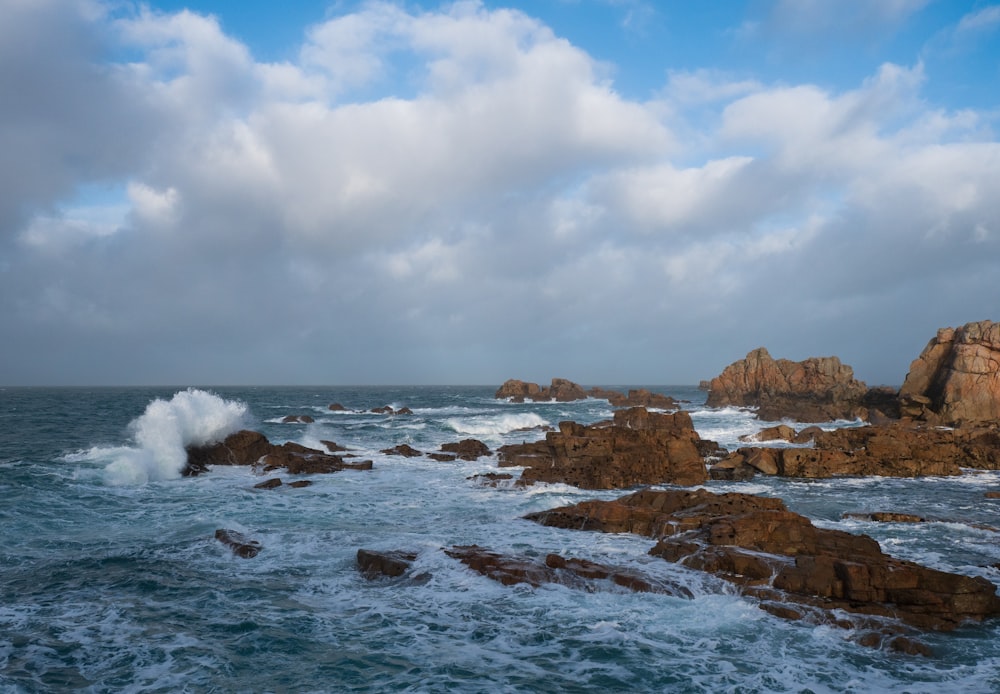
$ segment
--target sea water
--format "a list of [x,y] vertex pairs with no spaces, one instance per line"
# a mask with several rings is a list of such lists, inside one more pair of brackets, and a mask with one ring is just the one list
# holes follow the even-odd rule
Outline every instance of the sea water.
[[[490,488],[469,477],[498,470],[495,456],[451,463],[379,453],[403,442],[425,453],[470,436],[496,447],[543,437],[541,429],[567,419],[589,424],[612,416],[606,401],[516,404],[493,399],[494,387],[0,389],[0,691],[313,692],[370,691],[445,692],[890,692],[1000,692],[1000,624],[970,625],[951,633],[924,635],[931,658],[866,649],[842,629],[778,620],[722,581],[649,556],[650,538],[546,528],[522,519],[525,514],[593,498],[612,499],[626,491],[584,491],[563,484]],[[872,535],[888,553],[937,568],[1000,582],[998,533],[1000,502],[984,500],[984,490],[1000,488],[1000,474],[969,471],[961,477],[910,479],[869,478],[804,481],[760,477],[745,483],[708,482],[707,489],[777,496],[818,525]],[[315,447],[330,439],[375,462],[372,470],[309,476],[308,488],[253,489],[263,478],[248,467],[216,467],[196,478],[180,477],[184,445],[214,440],[242,427],[260,430],[273,442],[293,441]],[[469,570],[441,550],[466,543],[537,559],[551,552],[632,568],[687,586],[694,598],[631,593],[612,585],[589,593],[560,586],[504,586]],[[706,409],[703,393],[688,387],[650,388],[684,401],[700,434],[731,448],[764,425],[745,409]],[[368,581],[355,568],[358,548],[418,552],[409,578]],[[936,519],[924,524],[880,524],[843,519],[844,512],[901,511]],[[262,544],[254,559],[241,559],[212,537],[217,528],[235,529]],[[367,411],[385,405],[411,408],[413,415],[388,416]],[[282,423],[286,415],[310,415],[314,423]],[[822,426],[858,426],[858,422],[833,422]]]

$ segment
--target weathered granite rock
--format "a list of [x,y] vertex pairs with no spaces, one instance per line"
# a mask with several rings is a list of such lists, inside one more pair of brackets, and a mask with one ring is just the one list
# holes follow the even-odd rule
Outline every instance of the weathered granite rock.
[[440,450],[445,453],[453,454],[462,460],[471,461],[477,460],[479,457],[492,455],[490,449],[482,442],[471,438],[456,442],[451,442],[445,443],[440,446]]
[[625,488],[643,484],[669,483],[683,485],[700,484],[707,479],[704,461],[698,447],[700,438],[694,429],[689,415],[685,411],[671,414],[652,413],[641,407],[615,411],[614,422],[585,426],[572,422],[561,422],[557,432],[549,432],[543,441],[504,446],[499,449],[499,465],[504,466],[526,466],[521,478],[524,482],[560,482],[584,488],[597,489]]
[[780,440],[791,442],[795,439],[797,435],[795,430],[791,427],[785,424],[781,424],[776,426],[765,428],[754,434],[746,435],[740,437],[740,441],[753,442],[766,442]]
[[691,597],[690,591],[681,585],[652,577],[632,569],[602,564],[582,559],[548,554],[543,562],[527,557],[504,555],[476,545],[454,547],[445,551],[447,555],[460,561],[473,570],[505,585],[525,584],[537,587],[549,583],[559,584],[572,588],[592,592],[601,588],[600,582],[604,581],[637,592],[663,593],[680,597]]
[[346,463],[342,457],[289,442],[281,445],[272,445],[262,433],[243,430],[227,436],[222,442],[205,446],[187,448],[188,460],[183,474],[188,476],[200,474],[207,471],[210,465],[235,465],[260,466],[264,473],[284,467],[291,474],[325,473],[349,469],[372,469],[372,461]]
[[[678,403],[671,397],[644,389],[628,390],[627,395],[612,391],[607,392],[606,398],[613,407],[641,407],[666,410],[675,410],[679,408]],[[591,389],[591,396],[596,397],[595,389]]]
[[650,554],[719,576],[737,586],[744,593],[766,601],[797,606],[787,612],[804,614],[817,609],[824,611],[831,622],[837,621],[836,610],[894,620],[923,629],[950,630],[965,622],[1000,616],[1000,599],[993,584],[980,577],[974,578],[935,570],[885,555],[873,539],[836,530],[817,528],[807,518],[787,510],[780,500],[737,494],[713,495],[704,491],[645,491],[613,501],[592,501],[527,516],[529,520],[571,529],[637,533],[660,539]]
[[262,548],[258,541],[246,538],[243,534],[237,531],[226,529],[217,529],[215,532],[215,538],[230,548],[235,555],[244,558],[252,558],[256,556]]
[[282,486],[282,480],[279,478],[272,478],[254,485],[254,489],[273,489]]
[[868,513],[856,512],[843,513],[843,518],[862,520],[884,523],[923,523],[928,520],[920,515],[897,512],[872,512]]
[[427,457],[438,462],[452,462],[458,459],[455,454],[445,453],[429,453]]
[[749,352],[745,358],[726,367],[721,374],[711,381],[706,405],[713,407],[736,406],[758,408],[757,417],[766,420],[793,419],[799,421],[826,421],[836,419],[867,418],[868,412],[862,403],[868,390],[864,383],[854,379],[851,367],[842,364],[837,357],[810,358],[800,362],[783,359],[774,360],[764,347]]
[[942,328],[912,363],[899,395],[902,414],[940,424],[957,425],[1000,421],[1000,323],[981,321],[966,324],[958,328]]

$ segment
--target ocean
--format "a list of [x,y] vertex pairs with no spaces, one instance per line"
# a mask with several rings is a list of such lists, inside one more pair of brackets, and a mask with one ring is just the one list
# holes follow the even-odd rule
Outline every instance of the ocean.
[[[616,499],[627,490],[594,492],[563,485],[487,488],[469,477],[497,470],[496,456],[448,462],[385,455],[378,451],[405,443],[425,453],[470,436],[496,447],[543,437],[537,427],[570,420],[588,424],[612,416],[606,401],[517,404],[495,400],[492,387],[0,388],[0,692],[942,692],[1000,692],[1000,622],[920,636],[934,654],[925,658],[859,646],[845,629],[786,621],[766,613],[722,581],[648,555],[650,538],[546,528],[522,519],[525,514],[593,498]],[[820,526],[871,535],[890,554],[937,568],[1000,582],[998,533],[1000,502],[984,500],[985,490],[1000,489],[1000,473],[971,471],[953,478],[794,480],[759,477],[749,482],[708,482],[706,489],[776,496]],[[217,467],[198,477],[180,477],[184,447],[242,427],[262,431],[273,443],[335,441],[374,463],[373,469],[309,476],[309,488],[253,489],[263,479],[247,467]],[[506,586],[475,573],[442,551],[468,543],[515,555],[542,557],[553,552],[631,568],[686,586],[694,597],[630,593],[613,585],[589,592],[558,586]],[[646,387],[682,400],[701,436],[735,449],[739,437],[765,426],[744,409],[706,409],[703,393],[692,387]],[[422,578],[366,580],[355,567],[359,548],[417,552],[413,572]],[[938,520],[918,525],[844,520],[844,512],[907,511]],[[238,531],[262,544],[258,556],[243,560],[213,537],[219,527]],[[385,405],[411,408],[413,415],[388,416],[367,411]],[[310,415],[313,423],[282,423],[286,415]]]

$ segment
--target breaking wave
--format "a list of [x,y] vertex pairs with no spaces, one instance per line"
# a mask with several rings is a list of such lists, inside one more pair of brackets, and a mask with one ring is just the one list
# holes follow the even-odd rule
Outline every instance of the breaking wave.
[[524,413],[520,414],[507,414],[471,417],[467,418],[451,418],[445,421],[446,425],[458,433],[474,436],[497,436],[517,431],[549,426],[549,422],[535,413]]

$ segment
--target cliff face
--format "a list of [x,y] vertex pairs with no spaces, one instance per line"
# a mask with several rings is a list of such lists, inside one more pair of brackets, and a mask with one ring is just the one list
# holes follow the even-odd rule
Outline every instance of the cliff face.
[[956,328],[942,328],[911,364],[909,372],[900,391],[902,414],[936,423],[952,425],[994,422],[1000,420],[1000,325],[989,321],[978,321]]
[[849,419],[868,416],[863,403],[867,390],[864,383],[854,379],[852,368],[841,363],[837,357],[810,358],[799,362],[782,359],[774,360],[766,349],[762,347],[748,353],[745,359],[733,363],[709,383],[708,406],[721,407],[730,405],[758,407],[758,417],[773,420],[788,418],[804,421],[823,421],[840,418]]

